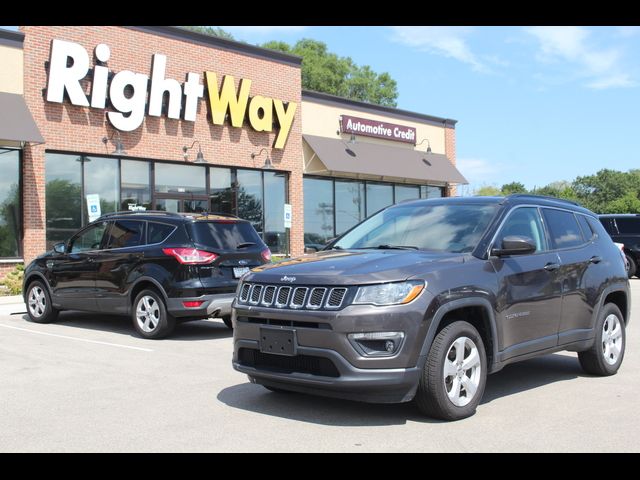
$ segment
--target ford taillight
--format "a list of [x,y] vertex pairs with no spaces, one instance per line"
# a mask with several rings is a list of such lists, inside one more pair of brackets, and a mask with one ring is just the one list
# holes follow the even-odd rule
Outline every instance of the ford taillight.
[[263,258],[266,262],[270,262],[271,260],[271,252],[269,248],[266,249],[261,252],[262,259]]
[[179,263],[188,265],[195,264],[208,264],[213,262],[218,256],[217,254],[193,248],[165,248],[161,251],[166,255],[175,257]]

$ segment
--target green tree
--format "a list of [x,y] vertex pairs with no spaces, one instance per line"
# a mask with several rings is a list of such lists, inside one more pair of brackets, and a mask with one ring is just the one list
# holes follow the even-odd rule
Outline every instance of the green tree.
[[234,40],[233,35],[229,32],[226,31],[220,27],[202,26],[183,26],[183,28],[196,32],[212,36],[222,37],[227,39]]
[[499,196],[502,194],[500,189],[494,186],[490,185],[486,185],[477,189],[474,194],[477,196]]
[[321,92],[370,103],[396,107],[398,94],[396,81],[387,72],[377,73],[367,65],[359,66],[349,57],[342,57],[328,51],[326,43],[311,39],[301,39],[292,46],[282,41],[271,41],[263,44],[262,47],[297,55],[302,57],[302,85],[303,89]]
[[626,196],[629,192],[633,193],[637,198],[640,191],[640,170],[636,169],[628,172],[624,172],[608,169],[602,169],[594,175],[580,176],[576,178],[572,185],[576,195],[585,206],[597,213],[602,213],[610,210],[611,203]]
[[605,205],[601,213],[631,213],[636,214],[640,213],[640,200],[637,194],[632,191],[629,191],[622,197],[612,201]]
[[521,182],[513,182],[502,185],[501,190],[501,194],[506,196],[506,195],[522,193],[528,193],[526,187]]

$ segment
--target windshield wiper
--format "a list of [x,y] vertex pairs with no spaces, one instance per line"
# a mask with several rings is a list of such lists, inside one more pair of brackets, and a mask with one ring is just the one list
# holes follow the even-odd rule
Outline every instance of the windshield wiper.
[[254,242],[241,242],[243,243],[239,243],[236,247],[236,249],[239,249],[255,245],[257,244]]
[[377,246],[358,247],[350,248],[351,249],[388,249],[409,250],[419,250],[419,248],[415,246],[392,245],[386,244],[382,244]]
[[419,250],[419,248],[415,246],[394,245],[386,244],[382,244],[375,247],[378,249],[390,249],[411,250]]

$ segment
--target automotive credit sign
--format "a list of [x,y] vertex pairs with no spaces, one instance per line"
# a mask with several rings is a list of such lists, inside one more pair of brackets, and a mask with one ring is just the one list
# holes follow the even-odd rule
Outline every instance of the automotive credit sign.
[[[167,57],[161,54],[154,54],[151,59],[151,74],[129,71],[111,72],[105,64],[111,59],[111,48],[105,44],[98,44],[94,50],[96,65],[90,70],[91,58],[86,49],[80,44],[54,39],[51,45],[46,101],[62,104],[67,97],[71,104],[84,107],[115,110],[107,112],[107,118],[116,129],[127,132],[136,130],[141,126],[146,115],[160,117],[163,113],[163,98],[167,92],[169,98],[166,117],[178,120],[195,121],[199,99],[204,97],[206,84],[212,124],[221,125],[228,119],[231,127],[242,128],[247,116],[249,125],[257,132],[270,132],[275,129],[276,133],[273,147],[277,149],[284,148],[294,120],[297,104],[279,99],[257,95],[251,96],[251,79],[240,79],[237,89],[234,77],[229,75],[222,76],[220,87],[216,72],[204,71],[205,86],[200,81],[200,73],[187,72],[184,84],[165,76]],[[85,93],[82,83],[89,76],[91,83],[90,94]]]
[[350,133],[401,142],[415,144],[416,142],[416,129],[412,127],[400,125],[346,115],[341,115],[340,120],[342,133]]

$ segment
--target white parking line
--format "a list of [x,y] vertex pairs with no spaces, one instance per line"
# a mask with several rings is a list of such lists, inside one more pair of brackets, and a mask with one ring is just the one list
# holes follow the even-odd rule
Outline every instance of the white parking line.
[[130,349],[148,352],[153,352],[153,350],[145,348],[117,344],[106,342],[91,340],[68,336],[55,334],[44,332],[23,328],[0,324],[0,328],[1,327],[33,333],[37,334],[50,336],[67,339],[90,343],[105,345],[110,346]]

